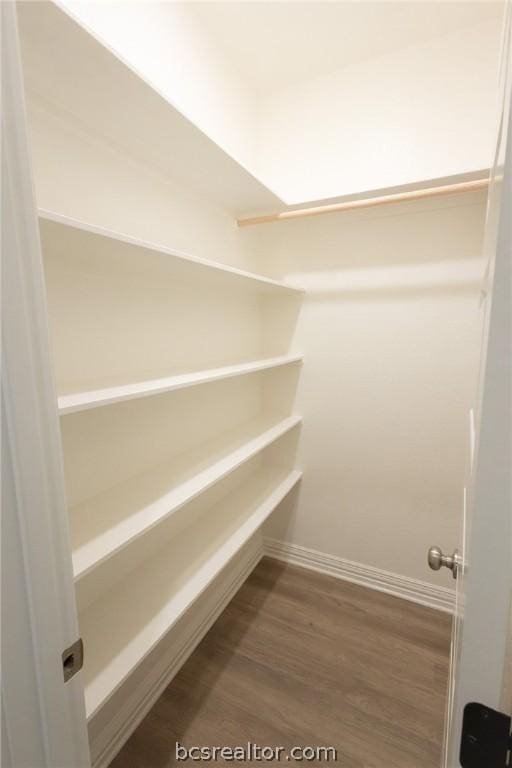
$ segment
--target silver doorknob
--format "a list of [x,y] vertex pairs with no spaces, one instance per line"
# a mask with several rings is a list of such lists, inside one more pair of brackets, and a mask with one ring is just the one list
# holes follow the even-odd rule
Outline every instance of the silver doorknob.
[[453,555],[444,555],[441,549],[436,546],[431,546],[428,551],[428,564],[431,569],[437,571],[443,566],[449,568],[452,572],[453,578],[457,578],[458,572],[461,565],[461,559],[457,549],[454,551]]

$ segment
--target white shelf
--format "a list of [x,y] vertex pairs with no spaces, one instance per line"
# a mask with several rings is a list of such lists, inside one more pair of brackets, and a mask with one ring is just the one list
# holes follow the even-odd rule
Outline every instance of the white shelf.
[[267,370],[287,365],[300,363],[303,359],[302,355],[283,355],[239,364],[181,374],[118,386],[59,396],[58,401],[59,414],[63,415],[139,398],[172,391],[220,380]]
[[76,579],[82,578],[125,546],[167,518],[190,501],[235,470],[301,422],[301,416],[293,415],[280,420],[259,419],[228,432],[190,452],[181,455],[166,464],[133,478],[73,508],[70,512],[73,568]]
[[174,542],[171,555],[168,546],[148,563],[133,572],[117,586],[95,603],[80,616],[80,630],[85,644],[85,664],[84,668],[86,709],[89,719],[97,711],[180,618],[257,530],[275,508],[301,477],[301,471],[270,468],[264,468],[226,497],[206,514],[198,523],[185,531]]
[[173,279],[185,279],[227,286],[226,281],[236,282],[241,289],[266,292],[275,291],[283,291],[298,295],[303,294],[303,290],[286,283],[217,262],[211,261],[160,245],[138,239],[49,211],[40,209],[39,218],[45,247],[52,247],[52,238],[61,251],[64,247],[74,254],[94,253],[96,255],[132,257],[142,265],[144,257],[162,256],[166,274],[171,275]]
[[284,205],[280,198],[190,121],[149,81],[84,28],[55,2],[19,3],[18,15],[25,84],[29,99],[38,99],[81,129],[112,142],[132,157],[153,169],[181,183],[236,214],[279,209]]

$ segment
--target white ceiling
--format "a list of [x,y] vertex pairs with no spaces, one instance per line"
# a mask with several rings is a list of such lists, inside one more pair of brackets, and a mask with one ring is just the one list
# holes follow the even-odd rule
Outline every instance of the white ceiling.
[[202,26],[206,29],[231,63],[254,90],[261,92],[283,87],[343,68],[350,64],[394,51],[502,15],[503,2],[433,0],[416,2],[395,0],[340,0],[299,2],[295,0],[223,1],[212,0],[208,2],[193,0],[186,5]]

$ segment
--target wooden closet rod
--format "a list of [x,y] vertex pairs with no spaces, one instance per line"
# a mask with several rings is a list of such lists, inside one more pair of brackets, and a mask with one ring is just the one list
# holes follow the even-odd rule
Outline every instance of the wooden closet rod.
[[475,191],[488,188],[488,179],[486,178],[440,186],[420,189],[398,193],[349,201],[313,207],[287,211],[250,218],[242,218],[237,221],[239,227],[247,226],[284,220],[316,216],[324,214],[384,205],[428,198]]

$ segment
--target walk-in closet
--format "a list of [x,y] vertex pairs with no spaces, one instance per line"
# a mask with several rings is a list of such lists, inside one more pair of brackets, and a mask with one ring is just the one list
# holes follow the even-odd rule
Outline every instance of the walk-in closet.
[[[485,314],[499,241],[510,85],[510,8],[507,2],[179,2],[47,0],[11,3],[8,77],[21,62],[11,137],[28,159],[19,193],[17,248],[35,254],[30,271],[42,288],[11,288],[12,313],[39,290],[30,322],[41,336],[18,371],[15,399],[44,368],[39,406],[48,439],[34,429],[32,443],[48,465],[39,518],[47,531],[32,539],[42,566],[31,601],[46,580],[47,601],[66,582],[52,609],[57,667],[62,660],[67,704],[55,693],[52,724],[60,717],[78,768],[166,768],[179,762],[174,744],[231,745],[332,745],[340,768],[456,768],[453,755],[473,656],[463,644],[464,567],[470,552],[473,459],[485,413],[478,400],[494,378],[485,367],[487,335],[503,331]],[[494,545],[506,538],[505,517],[493,526]],[[64,749],[47,738],[47,754]],[[501,646],[490,655],[503,665]]]

